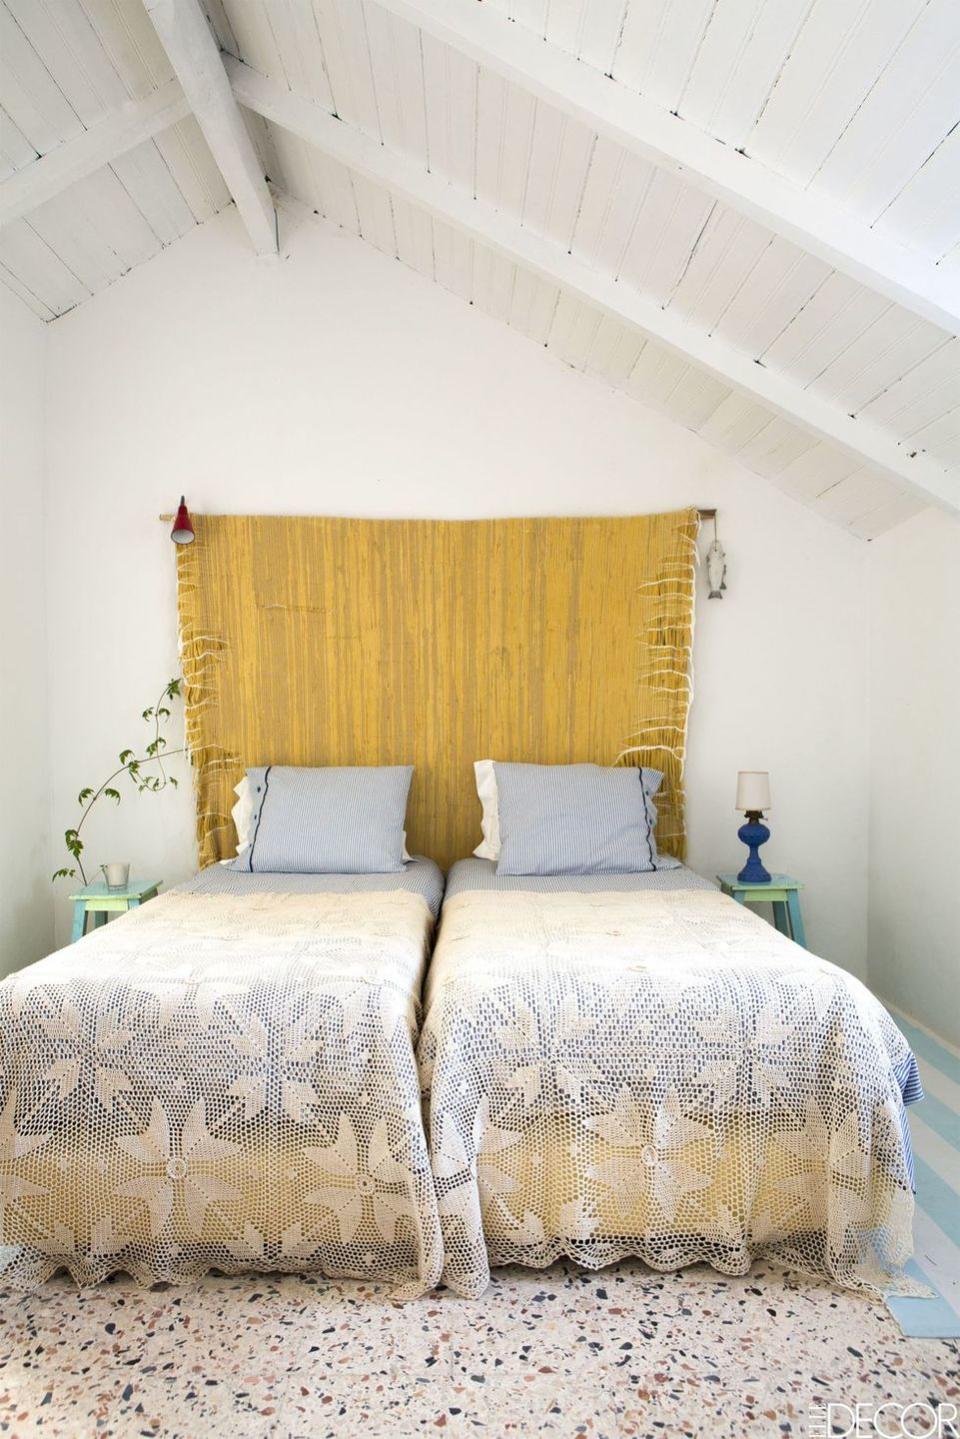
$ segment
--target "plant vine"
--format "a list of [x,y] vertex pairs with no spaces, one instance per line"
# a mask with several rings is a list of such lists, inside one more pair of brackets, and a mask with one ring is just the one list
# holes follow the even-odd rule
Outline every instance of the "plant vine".
[[[69,828],[64,833],[64,845],[76,864],[56,869],[51,880],[76,877],[78,871],[85,885],[89,881],[81,856],[85,848],[81,832],[93,808],[102,797],[120,804],[122,796],[115,783],[125,774],[138,792],[159,793],[169,785],[175,788],[179,785],[176,777],[167,773],[163,762],[186,751],[184,746],[170,750],[161,729],[172,714],[168,702],[181,695],[181,679],[175,678],[167,683],[156,703],[142,712],[142,719],[152,725],[153,738],[139,757],[132,748],[123,749],[119,755],[119,765],[98,787],[84,786],[77,796],[82,815],[75,827]],[[157,766],[158,773],[143,774],[144,766]]]

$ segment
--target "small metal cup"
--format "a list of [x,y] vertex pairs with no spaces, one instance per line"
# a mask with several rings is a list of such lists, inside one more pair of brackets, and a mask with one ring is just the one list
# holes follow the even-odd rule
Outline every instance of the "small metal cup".
[[130,864],[126,862],[112,862],[101,866],[107,886],[111,890],[121,891],[126,889],[129,882]]

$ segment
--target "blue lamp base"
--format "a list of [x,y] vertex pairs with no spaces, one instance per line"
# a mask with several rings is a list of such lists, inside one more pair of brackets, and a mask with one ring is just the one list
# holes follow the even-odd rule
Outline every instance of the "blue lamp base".
[[771,882],[771,876],[762,863],[759,856],[759,847],[769,839],[770,831],[766,825],[761,822],[760,812],[747,812],[747,821],[738,831],[738,837],[749,849],[748,860],[737,877],[741,882],[763,884]]

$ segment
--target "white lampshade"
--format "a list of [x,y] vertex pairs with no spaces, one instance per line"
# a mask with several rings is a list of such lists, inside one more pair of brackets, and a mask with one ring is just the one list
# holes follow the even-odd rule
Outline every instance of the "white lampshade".
[[768,812],[771,806],[769,772],[763,771],[740,771],[738,775],[735,809],[744,812]]

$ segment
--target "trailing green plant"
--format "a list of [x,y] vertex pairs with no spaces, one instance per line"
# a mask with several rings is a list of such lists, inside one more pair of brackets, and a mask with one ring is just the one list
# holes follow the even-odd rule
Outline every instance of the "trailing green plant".
[[[69,828],[64,833],[65,846],[76,865],[63,867],[54,872],[52,880],[75,877],[78,872],[86,885],[87,875],[81,856],[85,850],[81,832],[95,805],[102,797],[120,804],[122,796],[116,784],[125,774],[139,794],[148,791],[156,794],[169,786],[176,788],[178,784],[176,777],[167,773],[163,762],[185,751],[185,747],[170,750],[161,729],[172,714],[168,702],[181,695],[181,679],[175,678],[168,682],[157,702],[142,712],[142,719],[152,726],[153,737],[140,755],[128,747],[119,753],[119,766],[98,787],[84,786],[77,795],[81,815],[75,827]],[[156,766],[156,772],[145,773],[143,769]]]

